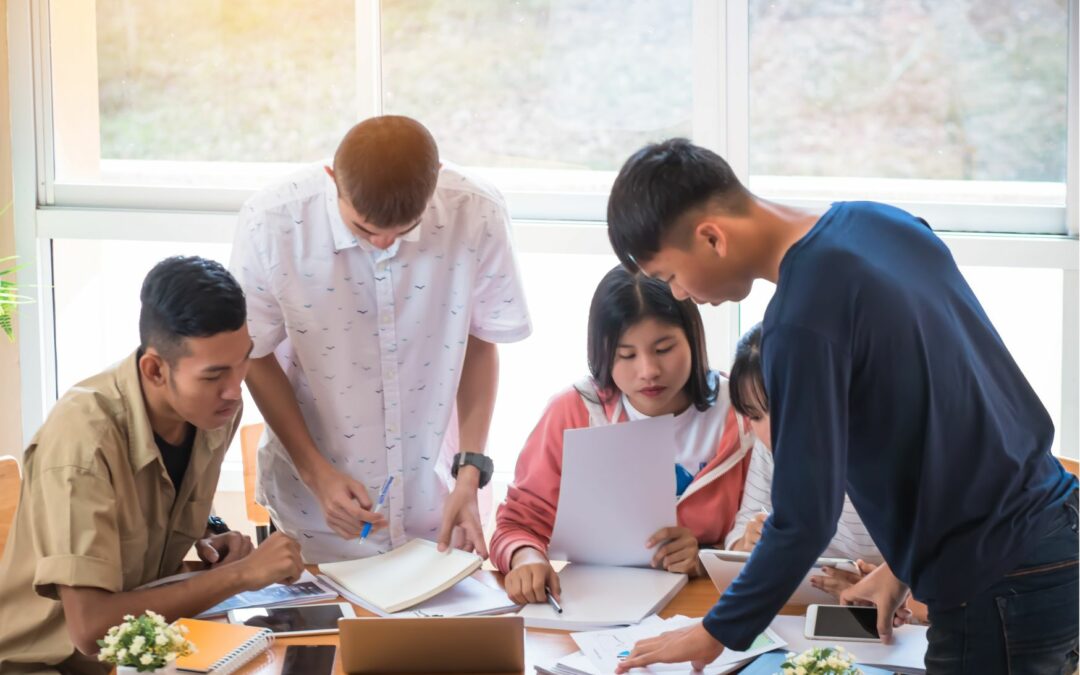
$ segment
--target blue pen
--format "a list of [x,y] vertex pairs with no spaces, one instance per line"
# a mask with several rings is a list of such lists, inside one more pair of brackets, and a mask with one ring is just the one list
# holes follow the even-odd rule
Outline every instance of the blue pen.
[[[386,480],[381,490],[374,509],[373,509],[372,513],[379,513],[385,501],[389,489],[393,480],[393,476],[391,475]],[[365,522],[361,531],[360,542],[363,542],[370,533],[372,526],[372,522]]]

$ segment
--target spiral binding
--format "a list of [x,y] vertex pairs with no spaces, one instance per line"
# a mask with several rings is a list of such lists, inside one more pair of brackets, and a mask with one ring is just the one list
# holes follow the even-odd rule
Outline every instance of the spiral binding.
[[273,645],[275,637],[270,629],[265,628],[257,634],[253,636],[224,657],[213,663],[208,672],[212,675],[228,675],[236,671]]

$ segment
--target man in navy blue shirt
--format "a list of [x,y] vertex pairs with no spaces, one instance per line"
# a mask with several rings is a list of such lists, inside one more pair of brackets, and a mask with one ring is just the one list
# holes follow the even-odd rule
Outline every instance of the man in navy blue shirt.
[[701,624],[639,643],[619,671],[656,662],[710,663],[726,646],[744,650],[781,609],[834,534],[846,491],[887,562],[844,593],[843,600],[876,604],[883,640],[891,635],[893,617],[911,593],[928,605],[931,625],[926,663],[929,673],[1071,673],[1077,660],[1078,602],[1077,482],[1049,452],[1054,431],[1050,418],[959,271],[949,251],[924,221],[896,208],[869,202],[838,203],[821,216],[762,200],[742,186],[722,157],[679,139],[645,147],[627,160],[613,186],[608,209],[609,237],[623,264],[668,283],[677,298],[714,304],[745,299],[755,278],[778,284],[764,319],[762,353],[776,468],[772,490],[774,510],[747,565]]

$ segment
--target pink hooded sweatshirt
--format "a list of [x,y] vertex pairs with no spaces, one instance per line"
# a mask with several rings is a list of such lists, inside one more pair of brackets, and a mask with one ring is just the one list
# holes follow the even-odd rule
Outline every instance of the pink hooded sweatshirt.
[[[628,421],[621,404],[621,396],[599,397],[592,380],[585,380],[552,399],[539,422],[527,440],[517,462],[514,480],[497,512],[496,527],[489,546],[491,560],[502,573],[509,572],[512,554],[521,546],[530,546],[546,553],[555,521],[560,487],[564,430]],[[708,414],[724,415],[723,433],[716,441],[716,450],[711,460],[696,475],[679,500],[677,506],[678,525],[688,528],[702,546],[723,545],[724,537],[731,528],[738,510],[748,469],[753,436],[741,432],[735,413],[729,403],[726,378],[721,378],[717,400]]]

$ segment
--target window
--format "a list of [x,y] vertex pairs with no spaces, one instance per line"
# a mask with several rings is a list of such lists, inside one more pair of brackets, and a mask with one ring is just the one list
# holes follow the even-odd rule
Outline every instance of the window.
[[223,178],[233,185],[256,187],[269,176],[289,170],[291,163],[312,162],[331,156],[343,134],[358,119],[354,0],[193,0],[175,3],[150,0],[67,0],[51,4],[53,91],[56,135],[56,180],[61,183],[108,183],[219,186]]
[[[1029,294],[989,310],[1045,402],[1065,419],[1063,451],[1075,455],[1080,444],[1076,389],[1078,313],[1065,298],[1078,298],[1076,215],[1080,176],[1076,54],[1080,40],[1076,4],[1059,0],[1008,2],[896,0],[885,4],[852,0],[520,0],[514,3],[446,0],[226,0],[33,0],[8,4],[17,252],[57,292],[24,309],[20,359],[33,384],[24,394],[24,428],[29,436],[42,420],[55,392],[132,349],[134,325],[138,294],[119,300],[108,291],[135,292],[149,263],[167,254],[193,251],[224,259],[238,207],[254,190],[305,163],[327,158],[348,126],[380,111],[416,116],[434,131],[446,159],[483,171],[508,197],[538,331],[519,355],[509,346],[505,362],[559,387],[580,374],[572,329],[541,337],[549,321],[584,321],[590,281],[611,261],[603,221],[610,182],[624,159],[645,142],[686,135],[726,156],[756,192],[784,203],[823,211],[834,199],[880,199],[917,213],[938,229],[977,232],[963,269],[1003,267],[1002,277],[1034,273],[1059,305],[1035,315]],[[739,314],[728,307],[703,311],[716,366],[728,360]],[[524,430],[492,429],[495,452],[517,452]],[[1010,326],[1044,327],[1052,363]],[[547,338],[573,368],[535,370]],[[1006,295],[1000,291],[971,271],[969,278],[989,304]],[[563,288],[563,311],[547,310],[546,288]],[[533,418],[549,392],[538,386],[527,412]],[[755,313],[759,291],[741,308],[744,317]],[[102,337],[78,329],[85,321],[102,326]],[[1039,237],[987,236],[983,233],[1022,233]]]
[[[1053,0],[991,4],[977,0],[938,3],[910,0],[882,4],[836,0],[779,3],[750,0],[750,171],[755,190],[797,198],[809,196],[896,201],[1064,206],[1066,193],[1068,15],[1065,1]],[[974,229],[1028,230],[1021,217],[995,225],[985,218]],[[960,229],[947,218],[930,218],[935,228]],[[1056,220],[1057,231],[1065,231],[1064,220]]]
[[446,158],[463,164],[500,170],[492,174],[521,187],[556,186],[563,190],[605,192],[630,150],[662,137],[691,135],[692,96],[691,5],[690,1],[658,2],[651,0],[534,0],[512,3],[435,0],[428,2],[382,2],[382,71],[384,112],[413,116],[431,127]]

